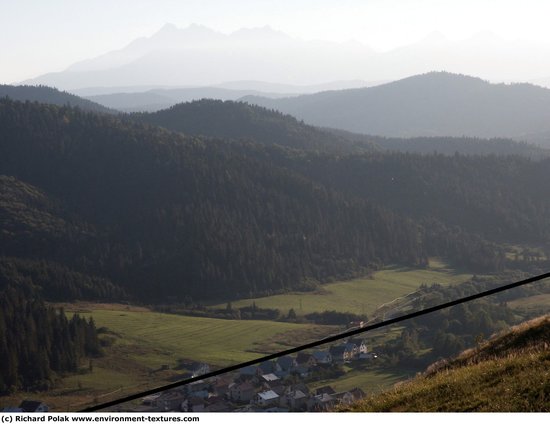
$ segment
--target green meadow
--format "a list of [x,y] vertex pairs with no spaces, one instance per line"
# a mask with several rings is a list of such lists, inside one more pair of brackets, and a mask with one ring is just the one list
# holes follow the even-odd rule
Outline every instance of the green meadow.
[[[451,268],[439,260],[431,259],[429,267],[421,269],[415,269],[396,267],[390,267],[376,272],[370,277],[332,283],[321,286],[319,290],[312,292],[296,292],[251,299],[242,299],[230,302],[234,308],[248,306],[254,303],[261,308],[279,309],[284,313],[292,308],[299,314],[305,314],[330,310],[370,315],[380,306],[415,291],[422,284],[428,284],[438,283],[442,285],[456,284],[471,278],[471,274],[464,273]],[[214,306],[220,308],[225,307],[225,303]]]
[[118,336],[115,341],[115,349],[127,348],[127,358],[154,369],[164,365],[173,366],[177,359],[198,360],[219,366],[242,362],[258,356],[258,352],[265,353],[266,344],[271,350],[282,350],[292,345],[292,338],[287,344],[282,337],[287,334],[291,336],[296,335],[301,339],[314,338],[324,333],[330,333],[334,328],[307,324],[300,324],[266,321],[244,320],[229,320],[166,314],[149,311],[131,311],[104,309],[91,309],[84,314],[92,316],[98,327],[106,327]]

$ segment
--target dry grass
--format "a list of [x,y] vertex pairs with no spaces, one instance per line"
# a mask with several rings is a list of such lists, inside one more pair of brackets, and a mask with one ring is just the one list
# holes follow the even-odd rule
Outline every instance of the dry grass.
[[550,412],[550,316],[530,321],[514,328],[508,333],[496,337],[477,348],[463,353],[455,359],[433,366],[429,372],[380,395],[368,398],[352,407],[351,411],[407,411],[422,412],[443,411],[447,412],[468,411],[501,412]]

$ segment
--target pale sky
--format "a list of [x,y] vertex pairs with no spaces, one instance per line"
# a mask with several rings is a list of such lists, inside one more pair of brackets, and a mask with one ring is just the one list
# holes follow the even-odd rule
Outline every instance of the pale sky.
[[0,83],[11,83],[52,71],[61,71],[75,62],[123,47],[137,37],[151,36],[166,23],[172,23],[181,28],[196,23],[226,33],[245,27],[259,27],[267,25],[296,37],[307,40],[315,39],[337,41],[357,40],[379,50],[386,50],[416,41],[437,30],[451,39],[464,39],[482,31],[490,31],[503,38],[540,41],[550,44],[550,2],[541,0],[264,0],[0,0]]

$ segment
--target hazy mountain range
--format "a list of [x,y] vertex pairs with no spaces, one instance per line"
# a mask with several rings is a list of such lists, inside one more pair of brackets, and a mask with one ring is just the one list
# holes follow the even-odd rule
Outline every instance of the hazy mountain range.
[[289,98],[275,99],[247,96],[243,100],[292,115],[310,124],[336,128],[354,132],[394,137],[439,136],[508,137],[517,139],[544,143],[550,133],[550,89],[528,84],[493,84],[478,78],[441,72],[432,72],[369,88],[329,91]]
[[546,81],[550,67],[550,45],[519,41],[509,42],[490,33],[481,33],[462,41],[452,41],[437,33],[433,33],[421,41],[386,52],[378,52],[359,42],[351,41],[341,43],[321,41],[303,41],[268,27],[237,30],[230,34],[224,34],[199,25],[192,25],[182,30],[168,23],[150,37],[139,38],[122,48],[72,65],[63,71],[46,74],[24,82],[30,84],[44,84],[66,89],[97,87],[158,86],[159,82],[166,86],[208,86],[230,81],[263,81],[297,85],[314,85],[336,81],[388,81],[434,70],[444,70],[478,76],[496,81]]

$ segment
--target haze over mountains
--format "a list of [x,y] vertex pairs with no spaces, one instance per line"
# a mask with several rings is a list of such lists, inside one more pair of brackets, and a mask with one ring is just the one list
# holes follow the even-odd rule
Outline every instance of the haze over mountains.
[[344,42],[306,41],[294,38],[269,27],[242,29],[229,34],[224,34],[199,25],[192,25],[183,29],[167,24],[150,37],[139,38],[122,48],[91,59],[76,63],[63,71],[46,74],[24,82],[30,84],[44,84],[70,90],[92,87],[158,86],[160,81],[164,86],[208,86],[230,81],[262,81],[296,85],[312,85],[337,81],[387,81],[439,69],[478,76],[495,81],[525,81],[547,78],[543,70],[550,69],[550,45],[529,42],[506,41],[490,33],[481,33],[464,41],[452,41],[435,32],[419,42],[386,52],[378,52],[361,43],[354,41]]
[[242,100],[293,115],[313,125],[337,128],[354,132],[396,137],[438,136],[511,137],[517,139],[547,143],[547,135],[550,130],[550,89],[527,84],[492,84],[477,78],[443,72],[432,72],[369,88],[332,91],[281,99],[246,97]]

